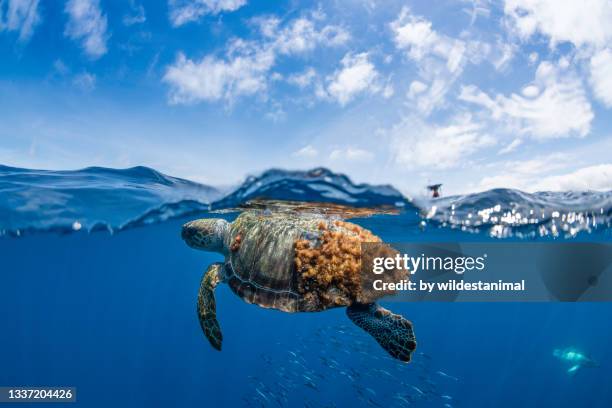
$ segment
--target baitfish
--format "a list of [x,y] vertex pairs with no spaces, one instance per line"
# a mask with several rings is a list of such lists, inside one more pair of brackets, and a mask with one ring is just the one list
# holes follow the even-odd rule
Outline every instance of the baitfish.
[[426,395],[425,394],[422,390],[415,386],[412,386],[412,388],[420,394],[422,395]]
[[446,373],[442,371],[437,371],[436,373],[441,376],[447,378],[451,379],[455,381],[459,381],[457,380],[459,379]]

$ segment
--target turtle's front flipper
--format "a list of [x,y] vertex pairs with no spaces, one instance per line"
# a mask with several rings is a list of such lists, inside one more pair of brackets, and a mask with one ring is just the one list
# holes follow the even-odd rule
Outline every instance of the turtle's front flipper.
[[216,318],[216,306],[214,294],[214,290],[217,285],[222,279],[222,272],[224,267],[222,263],[214,263],[207,269],[202,278],[198,296],[198,303],[197,307],[198,315],[201,327],[210,343],[216,350],[221,350],[222,336],[220,326]]
[[347,315],[355,324],[367,332],[392,356],[402,361],[409,362],[411,358],[411,353],[416,349],[416,341],[411,322],[400,315],[394,314],[388,310],[374,303],[370,304],[354,304],[347,308]]

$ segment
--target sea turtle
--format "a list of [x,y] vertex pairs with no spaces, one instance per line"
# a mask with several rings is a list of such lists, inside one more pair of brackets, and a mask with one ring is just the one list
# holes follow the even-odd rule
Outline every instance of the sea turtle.
[[214,263],[208,267],[202,278],[198,296],[197,312],[202,329],[212,346],[217,350],[221,350],[222,334],[216,315],[214,289],[219,282],[227,283],[233,292],[248,303],[253,303],[265,308],[272,308],[287,312],[313,312],[335,307],[347,307],[346,312],[351,321],[370,334],[390,355],[402,361],[409,362],[416,343],[411,322],[400,315],[394,314],[374,302],[384,294],[362,291],[360,278],[361,256],[360,250],[362,242],[381,242],[380,238],[358,225],[317,214],[291,213],[273,213],[262,211],[244,211],[231,223],[219,218],[200,219],[186,223],[182,228],[182,237],[190,247],[202,250],[218,252],[225,256],[224,262]]

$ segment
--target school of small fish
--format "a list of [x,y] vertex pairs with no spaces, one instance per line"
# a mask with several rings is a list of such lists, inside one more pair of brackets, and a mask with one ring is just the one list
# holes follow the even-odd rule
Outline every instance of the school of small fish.
[[381,353],[378,345],[367,336],[353,327],[345,326],[322,326],[307,338],[298,338],[290,345],[276,343],[281,356],[273,358],[270,354],[260,354],[266,369],[248,377],[249,386],[242,400],[245,407],[301,407],[308,408],[371,407],[377,408],[434,407],[453,408],[460,405],[448,390],[458,390],[459,378],[435,368],[432,357],[422,352],[416,352],[410,364],[402,363]]

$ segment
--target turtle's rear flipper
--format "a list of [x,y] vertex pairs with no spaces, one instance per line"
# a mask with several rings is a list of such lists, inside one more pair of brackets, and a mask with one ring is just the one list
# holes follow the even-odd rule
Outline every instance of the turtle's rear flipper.
[[215,263],[210,266],[205,273],[201,281],[198,297],[197,311],[201,327],[210,343],[216,350],[221,350],[222,336],[220,326],[216,318],[216,306],[214,294],[214,289],[221,279],[221,273],[224,265],[220,263]]
[[374,303],[370,304],[355,304],[347,308],[347,315],[355,324],[370,334],[391,356],[405,362],[409,362],[411,358],[411,353],[416,349],[416,342],[411,322],[400,315],[394,314],[388,310]]

